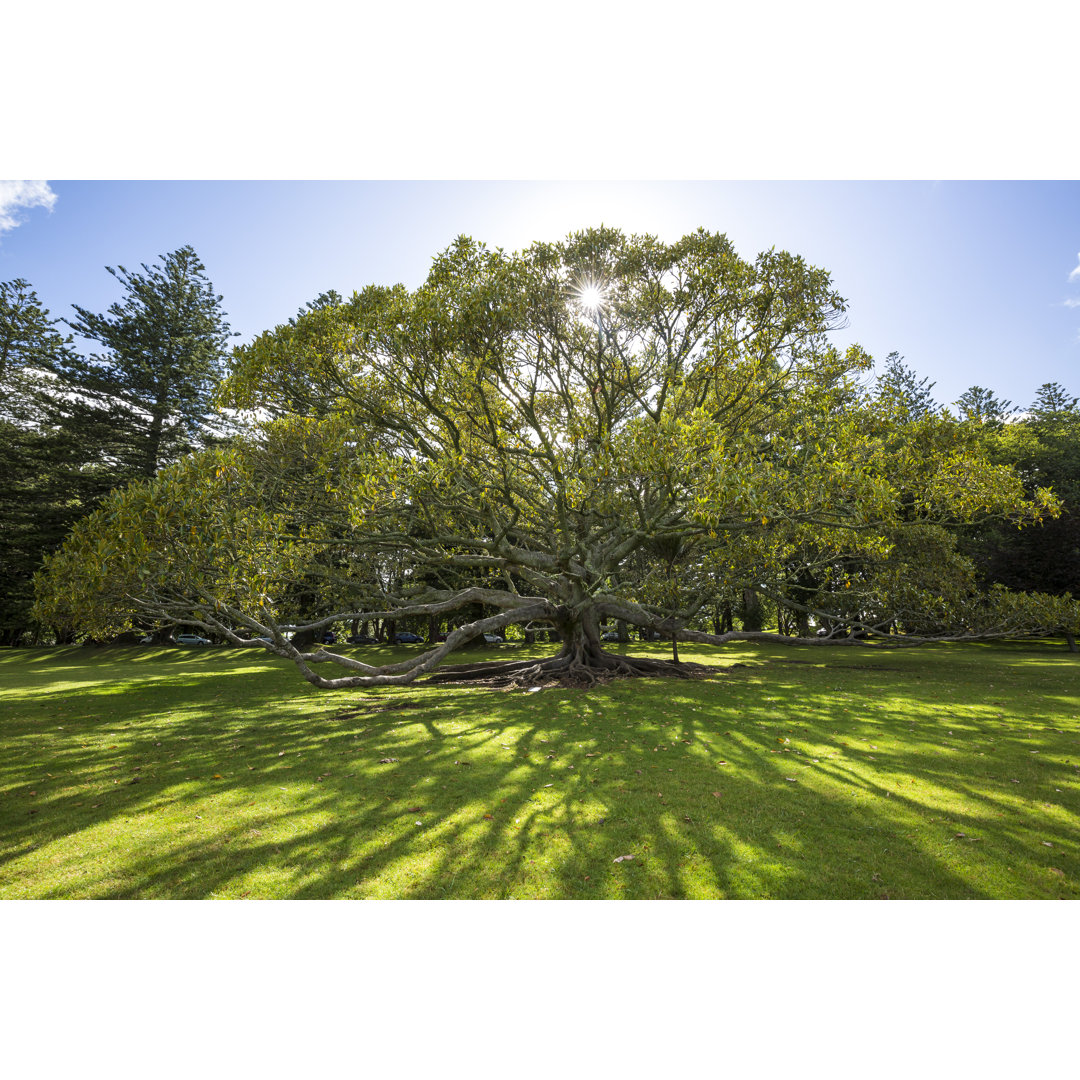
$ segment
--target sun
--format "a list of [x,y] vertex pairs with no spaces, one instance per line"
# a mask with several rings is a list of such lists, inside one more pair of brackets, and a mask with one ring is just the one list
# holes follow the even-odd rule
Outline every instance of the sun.
[[605,301],[606,289],[597,282],[590,280],[586,280],[580,283],[577,293],[577,299],[581,306],[591,311],[595,311],[602,307]]

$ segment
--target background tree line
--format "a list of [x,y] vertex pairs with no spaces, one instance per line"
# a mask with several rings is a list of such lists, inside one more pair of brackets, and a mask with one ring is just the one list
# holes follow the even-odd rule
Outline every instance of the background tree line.
[[[160,263],[133,271],[108,267],[121,289],[121,298],[100,314],[74,304],[72,318],[53,318],[27,280],[0,282],[0,644],[12,645],[49,640],[53,631],[32,620],[33,577],[44,557],[58,548],[75,522],[95,508],[106,494],[223,437],[225,425],[211,413],[211,397],[221,375],[231,332],[220,302],[195,251],[187,245],[163,257]],[[77,351],[73,338],[72,331],[101,348],[87,356]]]

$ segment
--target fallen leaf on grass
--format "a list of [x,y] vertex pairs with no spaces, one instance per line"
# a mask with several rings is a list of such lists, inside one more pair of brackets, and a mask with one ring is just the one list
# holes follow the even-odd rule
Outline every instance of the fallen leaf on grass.
[[634,854],[627,854],[614,858],[613,861],[615,863],[619,863],[625,861],[634,859]]
[[[386,757],[388,758],[379,759],[378,763],[383,764],[387,764],[397,762],[399,759],[392,757]],[[457,764],[457,762],[454,763]]]
[[796,778],[787,777],[784,779],[790,782],[797,782]]
[[1061,877],[1065,876],[1064,872],[1060,869],[1056,867],[1047,867],[1048,871],[1057,875]]
[[715,791],[711,793],[713,794],[712,795],[717,798],[721,798],[722,796],[721,792]]
[[284,756],[285,752],[284,750],[283,750],[278,753],[278,756]]
[[1050,842],[1045,841],[1041,842],[1044,846],[1052,846],[1054,845]]
[[484,814],[483,817],[484,820],[493,820],[493,815],[491,814]]
[[223,778],[222,774],[213,774],[213,778],[215,779],[219,779]]
[[420,812],[423,808],[420,806],[416,806],[412,807],[406,808],[406,812],[410,813],[415,812]]

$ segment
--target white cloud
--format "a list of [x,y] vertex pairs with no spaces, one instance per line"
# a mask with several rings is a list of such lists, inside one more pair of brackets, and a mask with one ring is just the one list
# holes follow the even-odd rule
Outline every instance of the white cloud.
[[51,211],[58,196],[51,190],[47,181],[6,180],[0,182],[0,236],[21,224],[23,219],[20,210],[43,207]]
[[1069,298],[1063,302],[1065,307],[1072,308],[1080,307],[1080,298]]
[[1068,276],[1068,281],[1072,282],[1080,277],[1080,253],[1078,253],[1078,265],[1072,270]]

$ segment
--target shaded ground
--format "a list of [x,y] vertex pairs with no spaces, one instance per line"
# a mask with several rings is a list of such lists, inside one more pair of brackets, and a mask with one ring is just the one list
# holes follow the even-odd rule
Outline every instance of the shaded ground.
[[531,692],[448,686],[340,693],[315,692],[282,662],[251,650],[205,649],[18,650],[0,653],[0,897],[557,898],[629,897],[944,898],[1080,896],[1080,667],[1061,645],[933,647],[887,654],[741,646],[682,648],[687,657],[716,667],[707,680],[621,680],[583,692],[558,687]]

